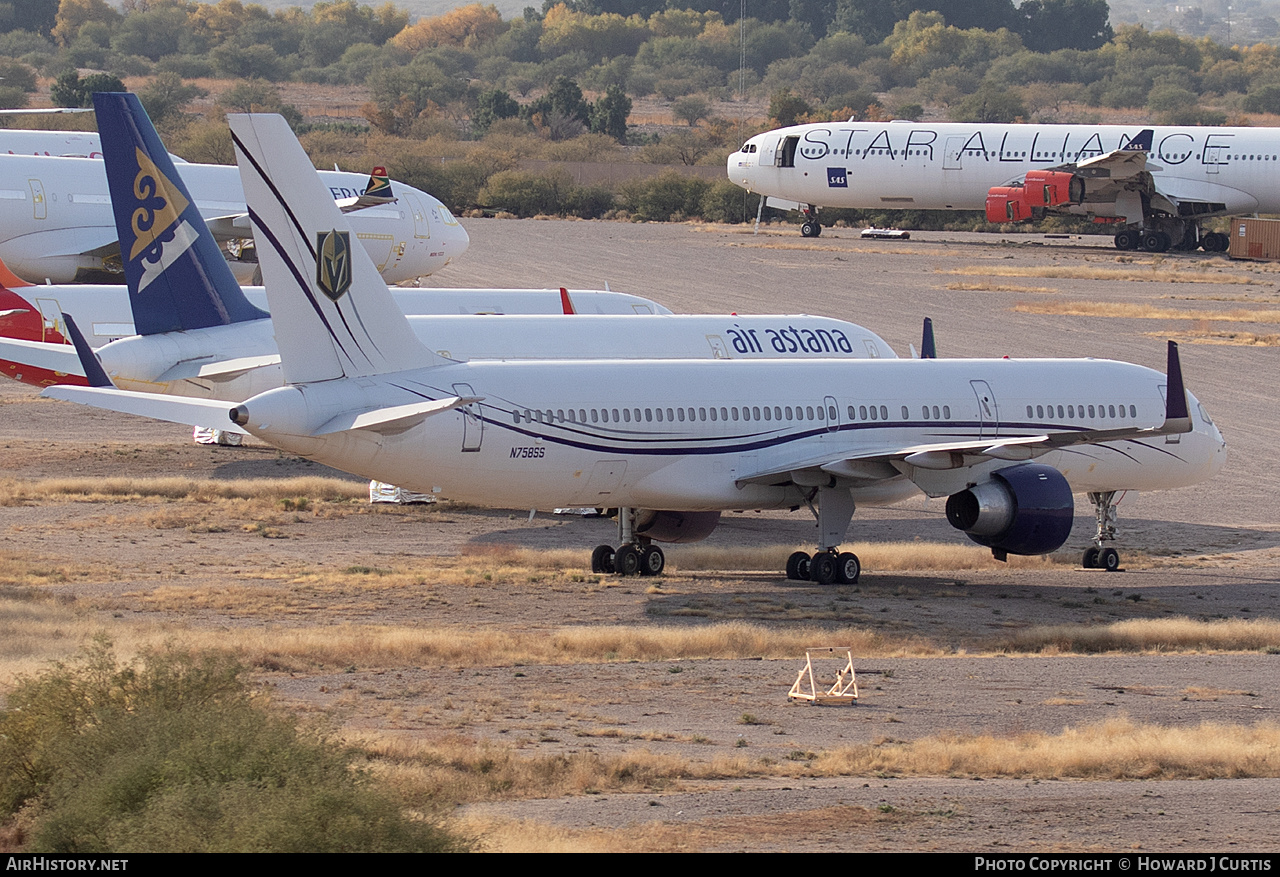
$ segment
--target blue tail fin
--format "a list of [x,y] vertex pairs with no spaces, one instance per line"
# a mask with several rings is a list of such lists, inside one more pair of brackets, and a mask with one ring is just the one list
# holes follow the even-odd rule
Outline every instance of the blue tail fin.
[[136,332],[143,335],[204,328],[266,318],[267,314],[247,301],[136,95],[129,93],[96,93],[94,102]]

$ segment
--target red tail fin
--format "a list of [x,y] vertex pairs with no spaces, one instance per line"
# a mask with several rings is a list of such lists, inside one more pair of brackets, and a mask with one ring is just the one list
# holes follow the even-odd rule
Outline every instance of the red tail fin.
[[560,295],[563,313],[567,315],[577,314],[575,310],[566,288],[562,287],[560,289]]

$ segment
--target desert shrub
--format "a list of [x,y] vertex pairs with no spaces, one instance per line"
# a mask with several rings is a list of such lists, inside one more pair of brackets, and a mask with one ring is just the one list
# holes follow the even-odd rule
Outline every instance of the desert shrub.
[[759,196],[753,196],[727,179],[723,179],[712,182],[701,199],[700,215],[707,221],[737,223],[754,219]]
[[541,174],[516,170],[507,170],[493,174],[480,193],[480,202],[485,206],[499,208],[522,217],[563,213],[566,196],[573,186],[568,174],[556,173]]
[[29,850],[66,853],[126,851],[437,851],[466,849],[467,844],[429,823],[408,819],[394,801],[353,768],[354,753],[300,728],[292,718],[271,711],[246,685],[240,665],[226,655],[165,651],[145,654],[136,661],[119,665],[107,641],[99,640],[73,661],[18,681],[0,718],[0,812],[12,815],[22,806],[31,820]]
[[634,219],[645,221],[663,221],[680,220],[701,214],[703,198],[712,183],[699,177],[685,177],[672,170],[652,178],[630,181],[622,185],[619,197],[620,205],[630,212]]

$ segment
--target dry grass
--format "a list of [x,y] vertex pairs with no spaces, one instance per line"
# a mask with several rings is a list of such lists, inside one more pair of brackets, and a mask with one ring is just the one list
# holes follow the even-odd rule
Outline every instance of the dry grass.
[[1280,620],[1263,619],[1253,620],[1230,619],[1218,621],[1199,621],[1184,617],[1129,620],[1103,626],[1060,625],[1031,628],[1008,635],[993,646],[998,650],[1012,652],[1053,652],[1058,653],[1139,652],[1156,653],[1218,651],[1254,651],[1280,649]]
[[685,782],[763,777],[964,776],[1037,778],[1126,779],[1200,779],[1280,776],[1280,727],[1270,722],[1242,725],[1211,723],[1178,727],[1155,726],[1117,718],[1056,733],[1032,732],[1005,736],[945,734],[911,741],[884,740],[816,752],[799,752],[796,758],[780,759],[734,754],[703,760],[639,749],[608,755],[596,751],[525,755],[512,746],[455,739],[428,741],[367,731],[346,738],[367,754],[372,770],[414,804],[446,808],[467,803],[614,792],[681,791]]
[[1228,311],[1217,311],[1178,309],[1139,304],[1108,302],[1075,301],[1058,303],[1017,303],[1012,310],[1023,313],[1138,319],[1164,319],[1233,322],[1280,323],[1280,309],[1236,309]]
[[979,282],[975,283],[953,282],[946,284],[945,289],[956,291],[979,291],[1017,293],[1053,293],[1058,291],[1047,287],[1033,287],[1017,285],[986,283]]
[[67,582],[109,578],[115,575],[115,570],[101,565],[92,566],[70,563],[51,562],[47,559],[32,556],[22,552],[0,550],[0,586],[29,588],[52,584],[62,584]]
[[1235,332],[1208,330],[1194,330],[1177,332],[1143,333],[1147,335],[1195,344],[1260,347],[1271,347],[1280,346],[1280,334],[1260,334],[1245,332]]
[[807,626],[780,631],[740,622],[701,626],[599,625],[532,630],[495,629],[487,630],[351,624],[298,628],[260,627],[214,631],[188,630],[182,638],[194,648],[231,649],[253,665],[302,669],[320,665],[377,668],[430,664],[460,667],[673,660],[680,659],[793,658],[817,642],[847,645],[863,656],[942,655],[944,650],[919,637],[891,638],[856,628],[831,629]]
[[[1027,568],[1034,569],[1075,562],[1074,558],[1050,556],[1010,556],[1008,564],[1001,564],[993,559],[989,549],[961,542],[896,541],[875,543],[865,542],[846,543],[841,549],[857,554],[865,571],[949,570]],[[669,568],[681,571],[712,570],[759,570],[773,572],[785,568],[786,559],[794,550],[812,551],[812,546],[775,545],[752,548],[727,548],[704,545],[674,546],[667,552]]]
[[828,776],[890,774],[916,776],[980,776],[1109,779],[1200,779],[1280,776],[1280,727],[1270,722],[1245,725],[1211,723],[1182,727],[1168,727],[1140,724],[1121,718],[1077,728],[1066,728],[1061,734],[1026,733],[1008,737],[985,735],[943,736],[912,741],[854,746],[820,754],[811,764],[815,774]]
[[237,479],[221,480],[174,477],[152,478],[55,478],[35,480],[0,479],[0,505],[8,506],[30,504],[51,498],[64,498],[87,502],[132,501],[148,498],[209,502],[220,499],[276,501],[301,498],[329,501],[345,501],[367,498],[367,487],[362,483],[322,477],[301,477],[282,479]]
[[1149,269],[1129,268],[1125,269],[1055,266],[968,266],[952,269],[937,269],[938,273],[961,275],[1031,277],[1082,280],[1228,284],[1239,285],[1260,285],[1270,282],[1264,279],[1210,271],[1207,266],[1194,270],[1164,267],[1153,263]]

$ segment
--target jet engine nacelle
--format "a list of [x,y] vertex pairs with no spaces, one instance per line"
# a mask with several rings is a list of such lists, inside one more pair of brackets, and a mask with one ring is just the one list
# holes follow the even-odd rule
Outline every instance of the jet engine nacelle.
[[687,512],[641,509],[636,512],[634,530],[636,534],[661,542],[676,543],[688,543],[701,541],[707,538],[717,526],[721,515],[720,511]]
[[989,189],[986,200],[986,214],[988,222],[997,223],[1026,221],[1032,218],[1032,201],[1027,188],[1022,186],[1000,186]]
[[1026,173],[1024,187],[1029,204],[1035,207],[1056,207],[1065,204],[1080,204],[1084,201],[1085,184],[1083,179],[1070,172],[1042,170],[1037,170]]
[[956,528],[965,531],[972,541],[991,548],[996,559],[1003,560],[1006,554],[1034,555],[1050,553],[1060,547],[1068,538],[1073,522],[1074,503],[1070,486],[1058,470],[1042,464],[1026,463],[994,471],[990,480],[950,496],[946,504],[947,520]]

